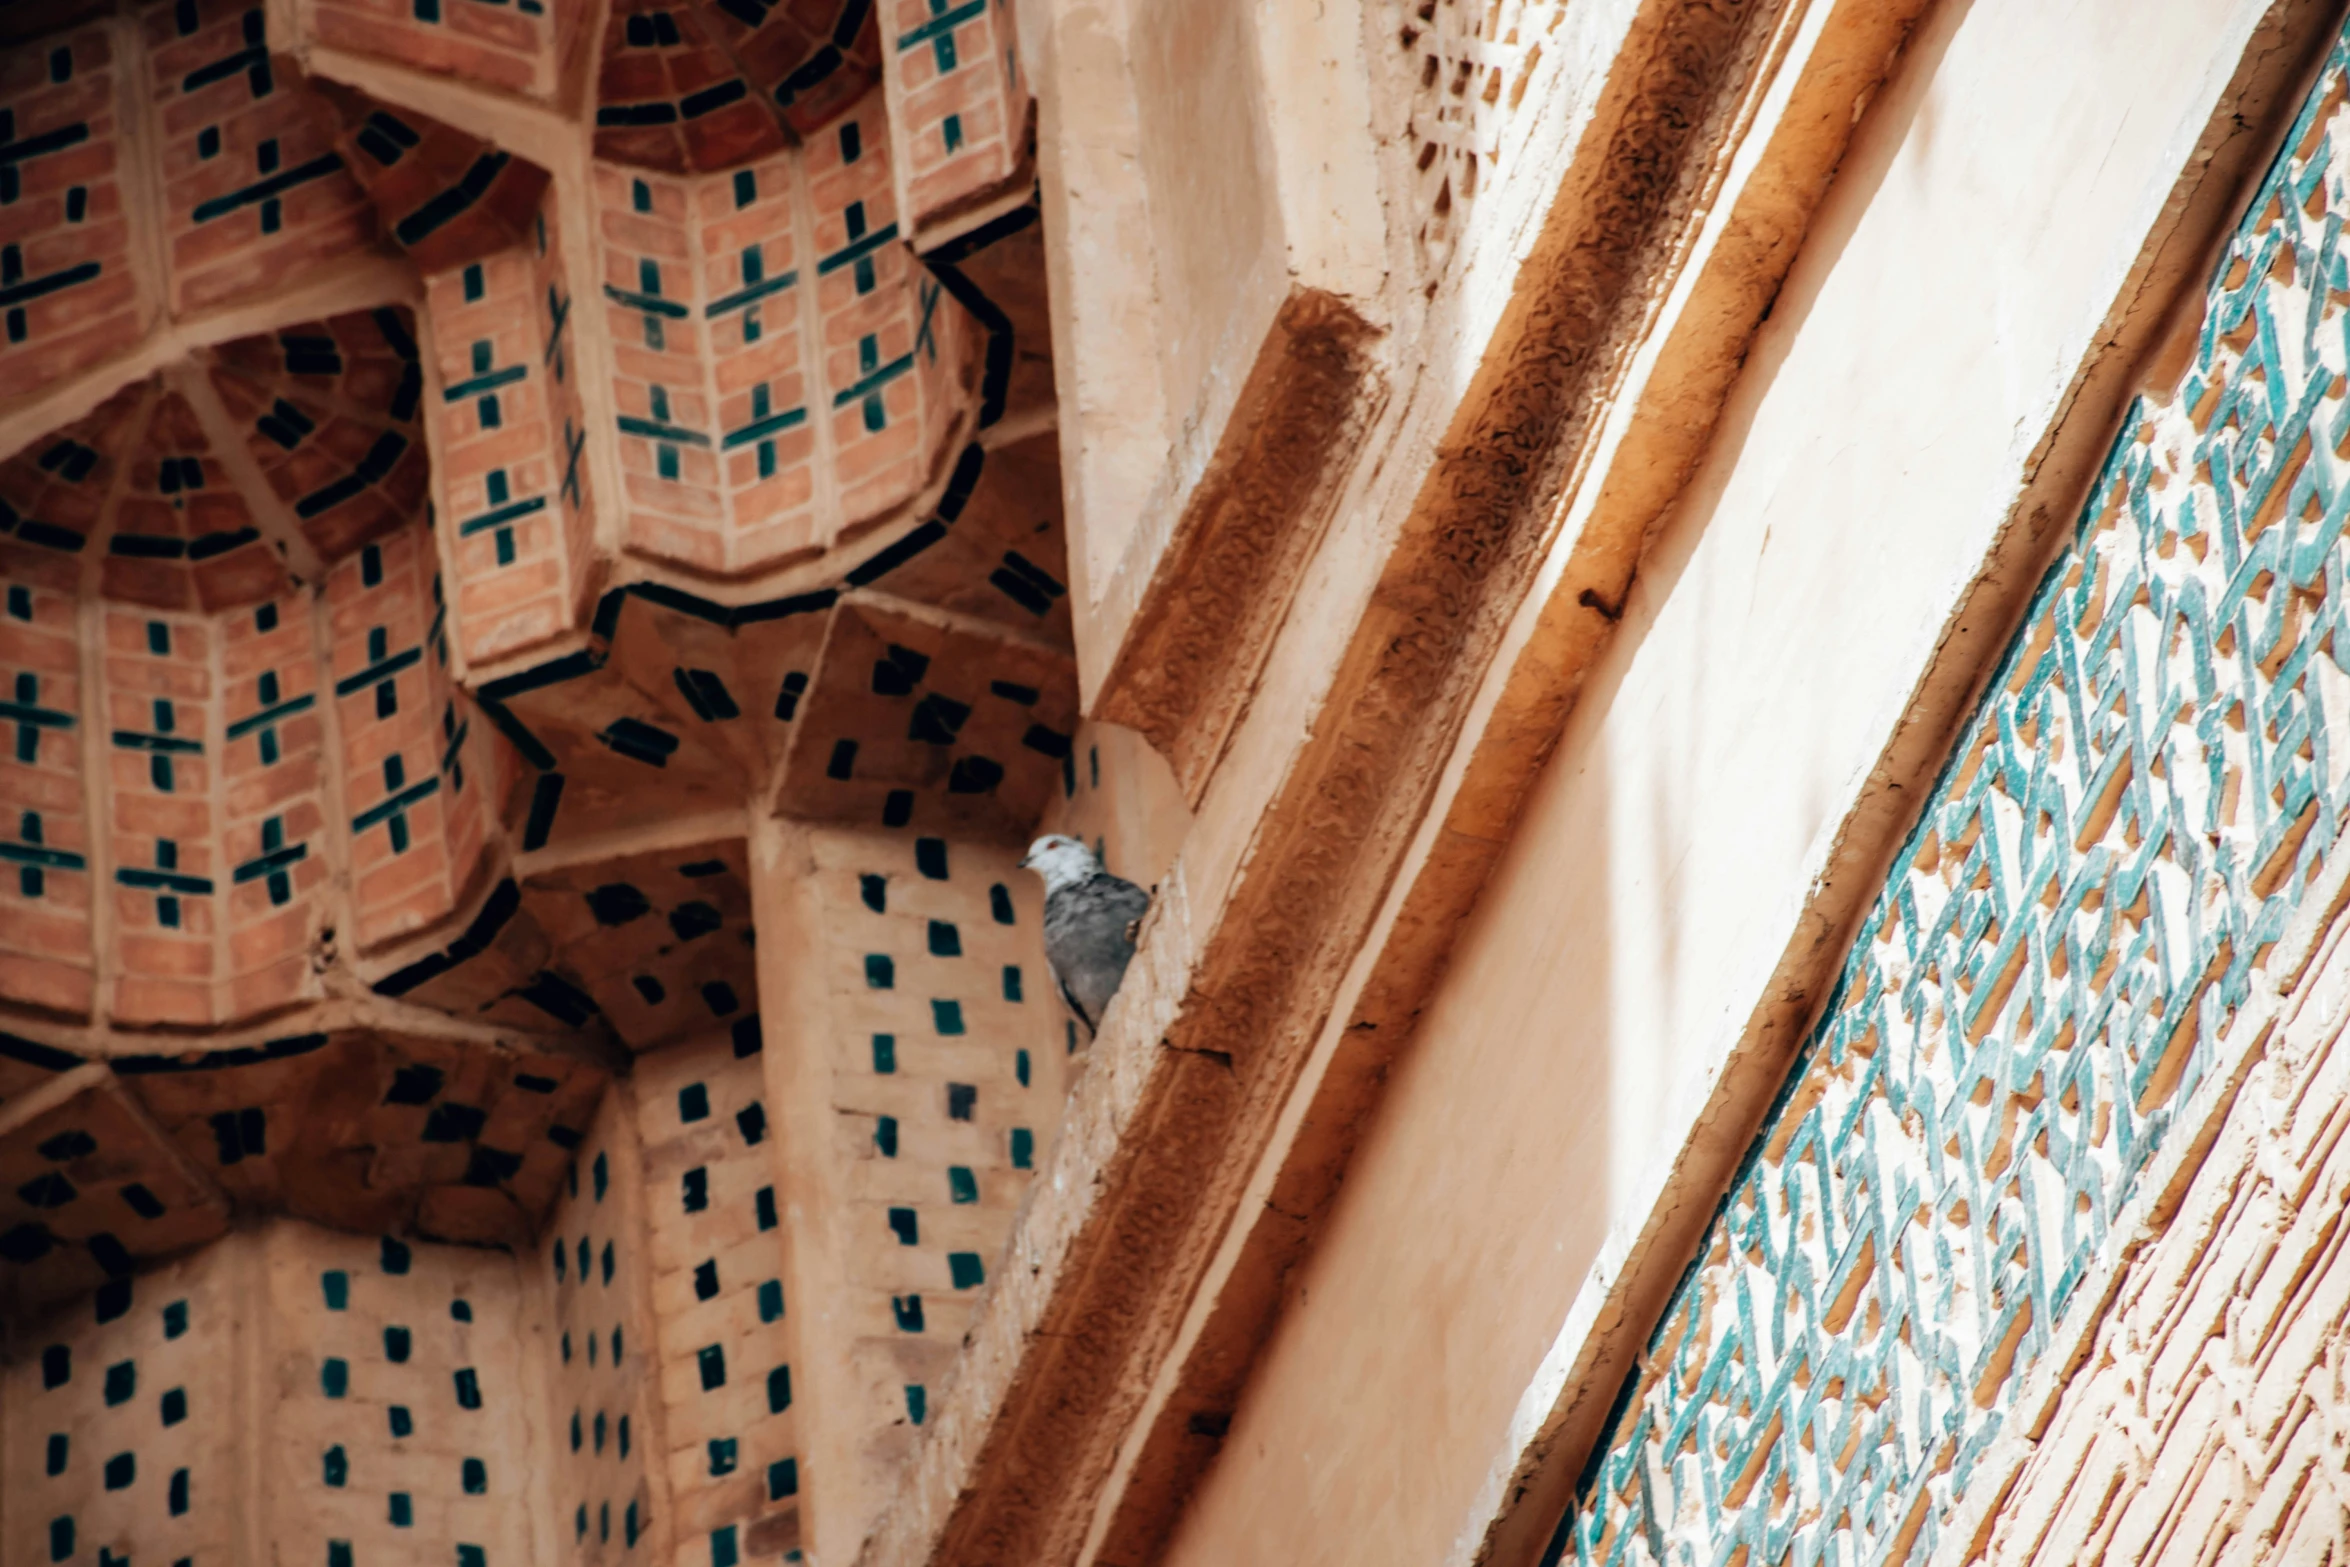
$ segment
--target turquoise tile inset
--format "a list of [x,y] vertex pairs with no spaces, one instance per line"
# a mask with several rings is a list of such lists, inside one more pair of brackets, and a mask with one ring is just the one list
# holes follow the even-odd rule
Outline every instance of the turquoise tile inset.
[[1837,985],[1619,1398],[1546,1559],[1585,1565],[1924,1561],[2083,1281],[2114,1249],[2113,1227],[2212,1061],[2350,805],[2350,545],[2350,313],[2343,231],[2350,212],[2350,122],[2342,118],[2350,40],[2341,40],[2218,264],[2192,363],[2174,397],[2131,408],[2065,552],[2049,573],[1848,952]]

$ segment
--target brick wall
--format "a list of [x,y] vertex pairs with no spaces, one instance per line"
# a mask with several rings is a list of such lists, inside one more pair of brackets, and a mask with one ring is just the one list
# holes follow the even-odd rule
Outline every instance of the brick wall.
[[834,1083],[833,1144],[820,1153],[843,1170],[844,1206],[832,1219],[842,1239],[848,1297],[838,1316],[848,1325],[860,1406],[849,1418],[865,1432],[859,1458],[885,1488],[940,1395],[981,1288],[999,1261],[1015,1215],[1057,1127],[1074,1043],[1042,958],[1041,885],[1015,866],[1019,851],[946,840],[829,830],[814,833],[815,895],[824,911],[822,966],[833,1001],[822,1025]]
[[457,630],[469,660],[487,663],[550,639],[576,624],[588,582],[595,511],[593,467],[581,459],[586,436],[577,380],[571,284],[565,268],[554,196],[543,201],[527,242],[428,278],[424,327],[436,361],[440,388],[428,411],[436,438],[435,486],[441,515],[449,519],[441,547],[457,572]]
[[307,0],[297,9],[307,30],[320,44],[396,62],[409,68],[453,76],[480,87],[551,102],[575,72],[580,47],[592,30],[583,21],[584,8],[552,0],[316,0]]
[[0,1381],[0,1496],[0,1553],[13,1563],[186,1562],[192,1567],[231,1567],[241,1559],[236,1521],[241,1499],[235,1455],[243,1434],[244,1399],[237,1334],[247,1309],[245,1257],[225,1245],[101,1291],[43,1321],[15,1330],[10,1361]]
[[535,1256],[553,1337],[549,1416],[555,1436],[549,1478],[559,1530],[577,1561],[597,1566],[634,1559],[668,1561],[673,1527],[669,1510],[660,1388],[660,1343],[654,1327],[647,1209],[654,1197],[645,1187],[633,1088],[622,1086],[608,1094],[568,1176],[566,1192],[551,1215]]
[[121,32],[100,22],[59,36],[45,48],[14,48],[0,62],[0,137],[12,155],[0,182],[0,354],[0,366],[15,386],[53,383],[127,348],[143,333],[156,305],[153,296],[141,287],[133,258],[135,238],[124,185],[122,134],[125,95],[136,90]]
[[1012,194],[1033,169],[1029,145],[1032,109],[1026,76],[1017,57],[1015,25],[1009,0],[877,0],[887,44],[884,56],[898,130],[903,139],[901,182],[912,231],[926,233],[998,197]]
[[681,1559],[768,1560],[801,1547],[799,1455],[792,1367],[794,1345],[784,1284],[784,1235],[761,1061],[760,1021],[753,1015],[731,1028],[644,1057],[637,1070],[635,1105],[649,1227],[648,1271],[658,1325],[660,1395],[665,1409],[667,1474]]
[[295,1562],[433,1561],[477,1566],[535,1559],[530,1492],[543,1430],[522,1374],[526,1359],[518,1264],[504,1253],[347,1235],[281,1220],[262,1239],[262,1342],[254,1348],[269,1484],[265,1491],[267,1538],[280,1559]]

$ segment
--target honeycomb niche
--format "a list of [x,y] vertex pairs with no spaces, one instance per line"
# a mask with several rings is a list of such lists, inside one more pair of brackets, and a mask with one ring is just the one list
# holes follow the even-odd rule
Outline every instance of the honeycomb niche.
[[[1039,904],[1016,850],[1070,784],[1079,733],[1029,101],[1006,4],[616,2],[599,24],[552,3],[124,0],[49,10],[56,31],[0,53],[0,856],[0,1555],[46,1563],[744,1562],[798,1559],[808,1507],[865,1507],[926,1423],[1050,1138],[1076,1058],[1043,974]],[[767,962],[757,911],[787,903],[815,921],[764,934],[794,956]],[[833,1329],[808,1326],[807,1291],[846,1292]]]

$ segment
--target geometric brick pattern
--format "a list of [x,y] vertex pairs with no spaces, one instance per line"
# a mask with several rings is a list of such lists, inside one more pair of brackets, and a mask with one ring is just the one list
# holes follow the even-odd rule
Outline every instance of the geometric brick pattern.
[[608,15],[598,90],[595,149],[599,159],[675,174],[715,171],[784,150],[784,128],[769,107],[762,103],[733,60],[707,32],[700,12],[665,0],[614,0]]
[[169,297],[175,316],[251,296],[370,244],[378,230],[375,212],[333,148],[331,133],[285,68],[270,54],[262,6],[243,0],[175,0],[142,8],[136,26],[143,40],[149,110],[161,132],[162,208]]
[[746,79],[775,105],[789,128],[799,137],[811,137],[851,103],[863,97],[880,78],[878,32],[872,0],[690,0],[704,27],[740,65]]
[[523,240],[548,185],[547,173],[473,136],[414,111],[399,111],[333,82],[314,81],[308,98],[329,126],[346,169],[359,182],[378,211],[385,234],[425,272],[443,271]]
[[839,1134],[829,1155],[845,1170],[843,1211],[837,1218],[849,1289],[842,1311],[850,1326],[869,1466],[886,1475],[909,1452],[959,1348],[976,1300],[1058,1123],[1071,1040],[1048,976],[1038,966],[1039,888],[1015,866],[1019,851],[860,832],[819,831],[811,835],[833,1005],[829,1026]]
[[130,1279],[126,1277],[21,1333],[3,1379],[0,1487],[10,1503],[0,1525],[0,1555],[12,1563],[188,1563],[192,1567],[232,1567],[236,1560],[233,1521],[240,1503],[234,1457],[242,1438],[233,1332],[242,1311],[237,1261],[226,1246]]
[[220,1192],[102,1068],[84,1067],[57,1075],[0,1110],[0,1259],[0,1307],[15,1317],[49,1303],[81,1296],[128,1275],[136,1264],[174,1255],[217,1237],[228,1226],[228,1208]]
[[[2350,797],[2350,470],[2341,217],[2350,165],[2350,40],[2336,52],[2217,266],[2193,360],[2176,387],[2131,409],[2066,554],[2054,565],[1850,951],[1839,983],[1637,1367],[1553,1549],[1580,1562],[1895,1560],[1928,1553],[2085,1278],[2113,1253],[2113,1225],[2237,1022]],[[2300,1379],[2263,1373],[2263,1407],[2241,1411],[2245,1442],[2216,1441],[2212,1413],[2244,1390],[2228,1381],[2276,1320],[2255,1290],[2200,1387],[2181,1380],[2203,1339],[2164,1328],[2155,1302],[2115,1324],[2163,1359],[2132,1391],[2145,1413],[2101,1442],[2137,1474],[2156,1453],[2207,1454],[2242,1476],[2306,1448],[2280,1432]],[[2115,1559],[2147,1560],[2152,1536],[2133,1523]],[[2230,1483],[2208,1478],[2183,1511],[2219,1506]],[[2197,1552],[2220,1531],[2194,1517],[2179,1538]],[[2094,1514],[2112,1486],[2100,1478],[2075,1495]],[[2317,1534],[2330,1540],[2340,1504],[2325,1500]],[[2287,1330],[2275,1353],[2316,1354]],[[2162,1514],[2169,1489],[2130,1516]]]
[[42,385],[68,376],[129,347],[146,327],[146,313],[133,267],[134,241],[121,178],[124,77],[121,32],[100,22],[57,36],[43,48],[15,48],[0,57],[0,217],[0,370],[14,387]]
[[271,1544],[281,1561],[308,1563],[414,1562],[487,1564],[533,1560],[529,1452],[514,1439],[528,1428],[517,1264],[501,1253],[346,1235],[280,1220],[263,1236],[271,1361],[278,1371],[267,1459]]
[[796,154],[778,154],[715,176],[681,179],[605,164],[596,173],[604,316],[618,366],[619,448],[628,486],[625,542],[637,554],[721,579],[808,559],[854,528],[906,503],[930,477],[959,410],[970,332],[962,310],[899,244],[882,99],[874,93]]
[[1019,62],[1009,0],[878,0],[889,45],[884,58],[893,101],[893,119],[906,141],[900,159],[905,208],[913,230],[923,231],[1016,192],[1034,176],[1030,145],[1033,107]]
[[646,1194],[629,1089],[617,1087],[606,1099],[569,1175],[568,1192],[549,1216],[536,1265],[551,1294],[553,1421],[558,1440],[550,1473],[560,1533],[568,1532],[573,1560],[596,1567],[638,1558],[668,1561],[666,1508],[655,1506],[662,1454],[659,1349],[653,1329],[646,1254]]
[[796,721],[798,743],[784,776],[780,802],[788,815],[807,820],[893,822],[892,800],[938,799],[930,825],[945,821],[991,839],[1014,839],[1039,817],[1069,749],[1077,713],[1054,656],[1039,650],[1024,659],[1016,646],[991,653],[984,637],[927,623],[910,612],[858,605],[837,614],[826,652],[826,673]]
[[587,8],[543,0],[304,0],[299,8],[308,31],[320,44],[399,63],[404,67],[455,77],[483,87],[543,101],[557,99],[565,83],[576,78],[592,29],[582,23]]
[[780,1210],[761,1062],[760,1023],[756,1017],[644,1058],[638,1066],[635,1098],[649,1236],[650,1292],[657,1317],[660,1393],[665,1412],[666,1468],[682,1559],[772,1560],[800,1546],[798,1449]]
[[511,1245],[526,1240],[556,1199],[609,1074],[602,1066],[559,1051],[533,1052],[371,1029],[345,1029],[205,1053],[121,1055],[97,1063],[12,1035],[0,1035],[0,1057],[10,1068],[11,1099],[0,1111],[0,1313],[68,1297],[217,1236],[231,1211],[285,1212],[356,1231],[409,1233],[469,1244]]
[[446,533],[441,546],[458,568],[456,631],[469,659],[485,663],[558,637],[576,625],[593,568],[594,482],[583,454],[588,440],[578,384],[573,292],[566,271],[555,198],[550,192],[536,211],[526,242],[427,278],[427,312],[441,387],[430,419],[440,445],[434,483]]
[[418,424],[422,388],[419,352],[406,311],[385,308],[294,326],[225,344],[210,354],[209,380],[242,436],[245,452],[281,503],[291,510],[304,540],[328,562],[417,518],[426,498],[429,465]]
[[[1033,889],[1011,862],[1068,763],[1077,710],[1056,450],[1050,434],[992,447],[988,428],[1050,407],[1050,345],[1034,214],[975,211],[1025,191],[1028,115],[1004,1],[896,18],[870,0],[622,0],[606,16],[523,0],[159,0],[1,69],[0,262],[1,362],[37,395],[105,373],[167,327],[206,345],[113,389],[0,466],[0,1168],[0,1315],[18,1352],[7,1405],[69,1426],[67,1467],[33,1474],[13,1427],[0,1480],[8,1557],[218,1563],[259,1549],[304,1562],[797,1559],[803,1526],[785,1225],[761,1027],[744,812],[828,820],[826,977],[858,1001],[836,1155],[853,1162],[849,1245],[865,1457],[892,1465],[922,1424],[1058,1118],[1070,1039],[1041,972]],[[156,1441],[22,1388],[27,1336],[172,1372],[187,1306],[206,1327],[207,1391]],[[593,142],[540,168],[498,145],[496,126],[549,123],[496,95],[593,107]],[[291,286],[318,298],[224,343],[212,323]],[[256,1469],[270,1476],[262,1509],[233,1539],[214,1508]],[[940,234],[969,218],[934,268],[915,253],[909,201]],[[161,156],[137,166],[117,146],[124,123],[151,126]],[[356,55],[391,64],[363,93],[331,78]],[[114,1348],[117,1317],[169,1342]]]
[[603,318],[617,361],[618,440],[627,482],[625,539],[636,552],[716,577],[734,576],[810,557],[830,541],[811,405],[816,394],[802,308],[812,271],[802,247],[797,158],[779,154],[714,179],[675,179],[605,164],[596,169]]

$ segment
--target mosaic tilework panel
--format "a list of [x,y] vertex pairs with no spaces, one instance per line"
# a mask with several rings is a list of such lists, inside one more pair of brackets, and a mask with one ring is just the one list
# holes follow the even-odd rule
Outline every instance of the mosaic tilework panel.
[[2296,989],[2206,1149],[2193,1158],[2183,1199],[2125,1263],[2080,1365],[2068,1377],[2046,1424],[1983,1528],[1979,1559],[2020,1567],[2266,1567],[2338,1561],[2350,1517],[2335,1416],[2349,1394],[2341,1345],[2350,1323],[2350,1256],[2339,1243],[2345,1198],[2350,1196],[2350,1143],[2340,1135],[2350,1099],[2350,1043],[2341,1032],[2350,958],[2337,936],[2332,951]]
[[2350,44],[2341,45],[2217,267],[2192,363],[2171,393],[2132,408],[2068,551],[2051,572],[1850,952],[1837,989],[1643,1357],[1553,1549],[1580,1562],[1859,1561],[1922,1557],[2008,1418],[2008,1403],[2206,1067],[2349,804],[2350,636],[2343,633],[2350,485],[2343,221],[2350,148],[2342,113]]
[[269,1535],[281,1561],[371,1567],[460,1562],[489,1567],[536,1561],[527,1496],[535,1455],[535,1412],[519,1374],[527,1341],[519,1318],[520,1264],[501,1252],[359,1237],[280,1220],[265,1234],[267,1409]]
[[1016,188],[1029,168],[1030,94],[1016,51],[1016,31],[1010,0],[879,0],[889,44],[886,53],[902,147],[904,194],[914,230],[926,230]]
[[0,366],[10,386],[19,388],[55,382],[128,347],[144,331],[151,308],[139,298],[132,233],[122,193],[120,129],[129,76],[118,33],[102,23],[59,34],[44,48],[16,48],[0,62],[0,134],[7,156],[0,175]]
[[144,40],[150,110],[160,131],[170,300],[177,315],[257,294],[285,278],[357,252],[374,241],[376,213],[337,155],[328,129],[269,50],[263,7],[245,0],[174,0],[143,8],[137,21]]
[[553,194],[543,200],[526,243],[427,279],[426,323],[441,382],[431,414],[440,447],[434,478],[440,515],[451,521],[441,547],[456,569],[457,628],[469,660],[489,662],[551,639],[577,624],[590,576],[596,498],[589,468],[575,357],[571,288],[564,263]]
[[639,1153],[633,1090],[619,1086],[607,1095],[567,1177],[567,1190],[550,1216],[536,1258],[552,1307],[555,1364],[550,1375],[555,1456],[549,1471],[559,1531],[568,1539],[570,1558],[593,1567],[626,1561],[665,1562],[669,1540],[660,1403],[660,1345],[653,1326],[644,1175]]
[[241,1481],[235,1461],[242,1430],[234,1339],[241,1306],[237,1284],[243,1266],[237,1248],[222,1246],[86,1295],[73,1308],[15,1331],[1,1396],[0,1555],[12,1564],[182,1564],[192,1567],[237,1567],[232,1529]]
[[480,872],[487,824],[488,735],[477,733],[473,705],[457,691],[451,676],[439,563],[427,528],[415,527],[365,546],[330,571],[323,595],[338,726],[343,738],[343,800],[347,809],[358,945],[365,949],[422,928],[450,914]]
[[556,96],[584,44],[583,7],[545,0],[309,0],[300,8],[309,32],[319,43],[398,62],[408,68],[457,77],[476,85],[545,101]]
[[93,898],[91,826],[88,818],[75,571],[69,559],[44,551],[22,550],[0,540],[0,566],[7,578],[0,613],[0,730],[7,744],[0,752],[0,992],[50,1011],[79,1015],[89,1011],[97,984],[91,928]]
[[640,1059],[634,1083],[650,1227],[651,1297],[658,1320],[661,1392],[665,1410],[667,1471],[681,1559],[725,1559],[730,1548],[744,1559],[767,1560],[799,1547],[798,1450],[790,1360],[792,1343],[783,1284],[783,1247],[770,1114],[764,1098],[760,1025],[755,1014],[726,1029]]
[[857,1367],[870,1421],[869,1459],[891,1465],[908,1449],[954,1359],[980,1287],[997,1267],[1026,1187],[1048,1153],[1064,1102],[1070,1035],[1043,961],[1040,886],[1015,866],[1020,851],[931,838],[819,830],[812,838],[828,943],[838,1139],[833,1153],[849,1171],[843,1226]]

